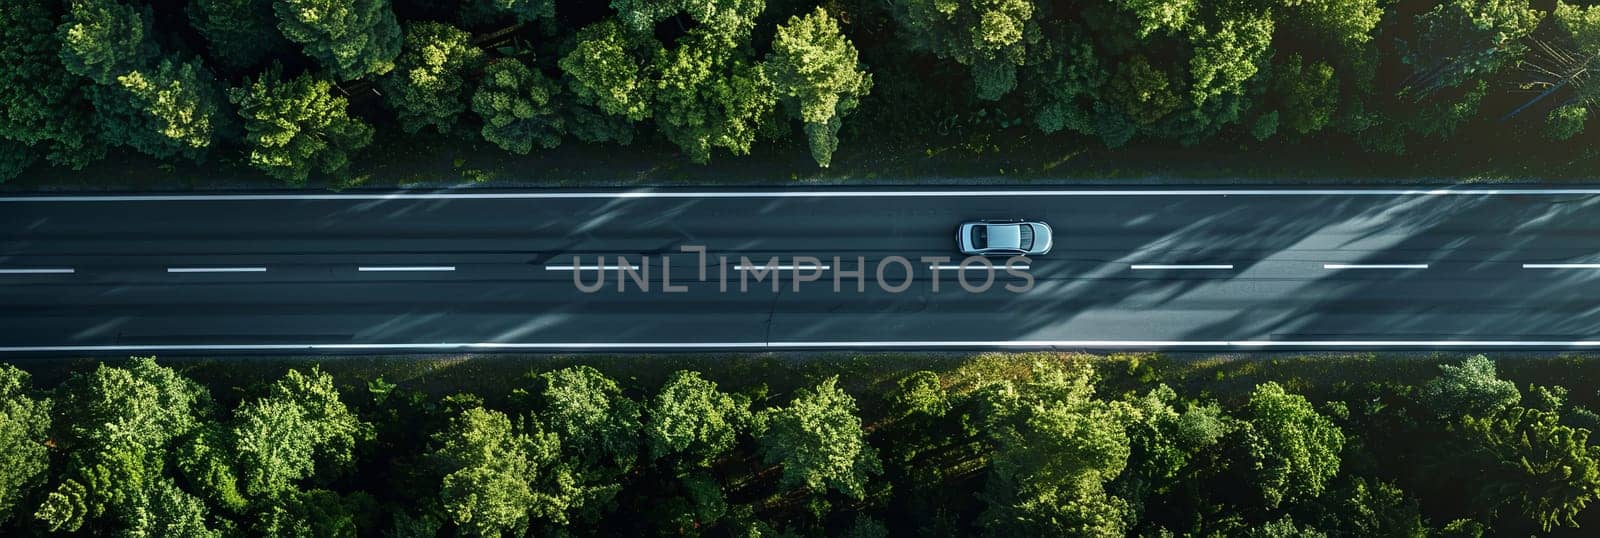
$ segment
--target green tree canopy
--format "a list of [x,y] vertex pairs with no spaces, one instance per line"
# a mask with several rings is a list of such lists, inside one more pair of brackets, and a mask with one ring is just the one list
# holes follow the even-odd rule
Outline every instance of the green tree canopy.
[[1528,49],[1522,40],[1538,25],[1542,13],[1525,0],[1448,0],[1415,17],[1416,38],[1402,43],[1402,61],[1413,70],[1400,91],[1419,100],[1442,88],[1454,88],[1469,80],[1474,80],[1496,72],[1504,65],[1515,63]]
[[29,374],[10,365],[0,365],[0,524],[9,524],[24,499],[45,482],[50,457],[46,445],[51,424],[51,400],[34,395]]
[[586,366],[576,366],[539,374],[536,378],[535,391],[540,419],[586,467],[611,466],[624,472],[632,468],[637,459],[642,442],[641,409],[639,404],[625,396],[615,382],[594,368]]
[[1341,451],[1345,443],[1345,436],[1330,419],[1319,414],[1303,396],[1287,393],[1275,381],[1257,385],[1251,395],[1244,417],[1247,421],[1245,432],[1252,468],[1252,478],[1269,508],[1278,506],[1286,501],[1311,499],[1323,494],[1328,483],[1339,471]]
[[318,61],[336,81],[346,81],[372,74],[383,75],[392,69],[402,41],[401,30],[388,0],[274,0],[273,7],[278,19],[278,28],[288,39],[302,46],[306,55]]
[[166,159],[180,156],[190,160],[199,160],[233,124],[219,83],[197,58],[181,62],[163,58],[154,68],[135,69],[116,78],[113,86],[94,89],[92,96],[102,123],[102,136],[107,142],[127,146],[157,158]]
[[450,133],[467,108],[470,97],[467,77],[483,67],[484,53],[472,43],[471,34],[443,23],[425,21],[409,25],[406,30],[403,51],[396,61],[396,69],[381,79],[381,87],[390,106],[395,109],[403,129],[414,134],[427,126],[433,126],[441,133]]
[[62,46],[60,53],[62,63],[69,72],[85,77],[101,85],[115,85],[118,78],[133,70],[150,65],[158,54],[150,25],[151,16],[147,7],[143,13],[131,6],[111,0],[71,0],[69,11],[59,29]]
[[875,450],[866,443],[854,399],[837,386],[838,377],[830,377],[811,389],[799,389],[789,406],[762,411],[756,417],[755,426],[762,461],[783,466],[782,487],[804,486],[818,493],[830,488],[858,500],[865,496],[868,479],[882,471]]
[[105,149],[98,139],[92,108],[84,91],[88,81],[67,70],[62,59],[64,46],[54,24],[56,3],[52,0],[7,0],[0,12],[0,52],[0,138],[17,142],[7,153],[13,166],[31,159],[33,152],[15,148],[24,145],[33,146],[53,164],[78,168],[102,157]]
[[737,436],[748,428],[751,417],[748,401],[744,398],[727,394],[718,390],[716,383],[701,378],[697,372],[677,371],[657,393],[648,410],[645,433],[651,456],[657,459],[672,455],[681,455],[694,465],[707,467],[718,457],[732,449],[737,444]]
[[1461,420],[1463,436],[1476,446],[1467,461],[1477,462],[1473,468],[1482,469],[1473,482],[1479,490],[1477,501],[1491,516],[1503,511],[1523,515],[1546,533],[1558,526],[1577,527],[1577,515],[1600,494],[1600,447],[1588,443],[1589,430],[1561,425],[1559,413],[1521,407],[1513,407],[1486,417],[1464,416]]
[[813,157],[821,167],[827,168],[838,145],[838,133],[842,118],[850,114],[870,90],[873,80],[859,62],[855,46],[840,33],[837,22],[819,7],[805,17],[795,16],[777,29],[771,53],[767,57],[766,69],[773,82],[776,94],[790,116],[803,122]]
[[1516,405],[1521,399],[1521,394],[1512,381],[1498,379],[1494,363],[1481,354],[1468,359],[1457,365],[1440,365],[1441,375],[1426,382],[1417,395],[1424,406],[1441,418],[1454,418],[1466,415],[1482,416]]
[[192,26],[205,38],[211,57],[224,72],[240,72],[259,66],[269,58],[282,54],[290,45],[278,28],[272,0],[195,0],[188,5],[188,16]]
[[949,58],[971,69],[978,98],[995,101],[1016,87],[1016,67],[1037,62],[1047,49],[1038,19],[1041,15],[1040,6],[1031,0],[977,0],[969,2],[958,2],[946,0],[907,0],[894,3],[893,16],[906,35],[912,47],[930,52],[941,58]]
[[617,141],[624,144],[630,143],[633,136],[633,124],[648,118],[651,113],[653,86],[649,78],[650,58],[661,45],[650,36],[641,36],[626,32],[615,19],[608,19],[579,29],[574,47],[561,58],[559,63],[567,86],[580,112],[575,115],[571,127],[573,134],[583,140],[593,142]]
[[525,535],[534,519],[564,522],[565,501],[560,492],[535,486],[552,482],[550,468],[559,457],[559,440],[555,434],[542,431],[535,421],[524,421],[516,427],[505,414],[479,407],[467,410],[451,420],[449,427],[433,436],[438,447],[431,455],[431,460],[443,477],[439,496],[444,509],[454,523],[468,535],[492,537]]
[[519,154],[529,153],[536,142],[541,148],[550,149],[558,147],[565,130],[564,120],[557,112],[555,98],[560,87],[537,71],[531,70],[518,59],[508,58],[492,62],[485,71],[482,82],[472,97],[472,109],[484,122],[481,132],[484,139],[508,151]]
[[373,133],[372,127],[346,114],[346,98],[333,95],[331,82],[305,74],[283,81],[280,69],[275,68],[229,92],[229,97],[243,119],[247,154],[251,165],[278,179],[295,184],[304,184],[313,173],[336,174],[348,165],[351,155],[370,144]]
[[758,133],[772,134],[776,101],[771,81],[762,66],[748,59],[745,52],[727,39],[705,31],[695,30],[680,40],[675,50],[657,52],[654,69],[660,74],[655,87],[656,103],[655,119],[660,132],[684,151],[691,161],[702,164],[709,162],[713,148],[724,148],[736,155],[747,155]]

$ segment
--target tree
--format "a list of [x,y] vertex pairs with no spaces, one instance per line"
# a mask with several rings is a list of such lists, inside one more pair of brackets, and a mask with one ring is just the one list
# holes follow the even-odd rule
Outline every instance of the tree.
[[162,477],[168,453],[175,441],[196,429],[211,412],[210,396],[203,388],[170,369],[157,365],[152,358],[136,358],[125,367],[113,367],[102,364],[92,373],[74,375],[63,386],[55,437],[68,455],[68,472],[35,515],[52,530],[76,530],[87,521],[109,513],[117,523],[134,529],[147,522],[141,515],[154,509],[151,495]]
[[524,422],[524,426],[516,428],[505,414],[479,407],[467,410],[451,420],[447,429],[435,435],[436,449],[430,457],[443,476],[439,498],[453,522],[471,536],[518,536],[526,533],[533,518],[564,521],[562,500],[549,492],[535,489],[534,482],[548,479],[545,474],[558,457],[559,441],[554,434],[540,431],[536,422]]
[[1379,480],[1360,477],[1354,477],[1344,482],[1322,498],[1323,516],[1318,522],[1318,527],[1331,530],[1338,529],[1343,535],[1358,536],[1379,536],[1420,538],[1429,535],[1427,526],[1423,522],[1417,501],[1409,497],[1395,485]]
[[424,21],[407,26],[403,50],[396,62],[396,69],[380,80],[388,104],[396,111],[402,126],[408,133],[415,133],[428,126],[433,126],[441,133],[449,134],[467,108],[470,95],[466,76],[482,68],[484,61],[483,52],[473,44],[469,33],[442,23]]
[[148,7],[143,14],[132,7],[112,0],[71,0],[69,11],[58,31],[62,45],[60,55],[62,63],[69,72],[85,77],[100,85],[108,86],[115,85],[118,77],[151,64],[158,53],[152,34]]
[[702,164],[710,161],[712,148],[724,148],[736,155],[748,154],[758,133],[769,133],[774,125],[771,116],[776,104],[772,84],[762,66],[749,60],[729,41],[709,32],[696,29],[680,40],[676,49],[657,52],[654,69],[660,74],[656,84],[656,110],[654,115],[660,132],[684,151],[691,161]]
[[[18,163],[31,162],[35,152],[17,146],[33,146],[53,164],[79,169],[104,155],[105,149],[96,136],[98,129],[85,90],[88,81],[67,70],[62,60],[63,44],[54,24],[56,17],[53,0],[6,0],[0,10],[0,43],[7,44],[0,48],[0,140],[14,141],[18,144],[0,144],[12,148],[2,153],[11,157],[4,161],[12,176],[22,168]],[[9,175],[0,172],[0,179]]]
[[1589,430],[1561,425],[1559,413],[1521,407],[1513,407],[1482,418],[1466,414],[1461,420],[1462,435],[1473,447],[1466,463],[1479,470],[1477,500],[1491,516],[1503,509],[1513,510],[1526,517],[1547,533],[1557,526],[1577,527],[1576,517],[1600,492],[1600,447],[1588,444]]
[[211,58],[226,72],[242,72],[261,65],[268,58],[278,55],[289,49],[289,43],[277,28],[277,20],[273,8],[273,0],[195,0],[189,4],[187,13],[191,24],[206,40]]
[[1494,363],[1481,354],[1468,359],[1457,365],[1440,365],[1441,375],[1426,382],[1421,388],[1418,395],[1420,402],[1437,416],[1443,418],[1454,418],[1468,415],[1483,416],[1516,405],[1521,399],[1521,395],[1513,382],[1499,379],[1496,374]]
[[1131,454],[1127,426],[1137,415],[1126,403],[1095,399],[1087,368],[1071,373],[1049,364],[1035,363],[1031,378],[1019,388],[1003,383],[985,392],[988,435],[995,445],[989,476],[981,496],[987,505],[980,517],[987,532],[996,535],[1126,536],[1130,510],[1127,501],[1109,494],[1104,485],[1122,473]]
[[840,33],[838,23],[819,6],[814,12],[803,17],[791,17],[788,22],[777,29],[766,66],[779,100],[792,117],[803,121],[813,157],[821,167],[829,167],[832,154],[838,145],[838,132],[843,117],[849,115],[870,90],[873,81],[858,61],[858,54],[853,44]]
[[584,467],[611,466],[623,472],[630,470],[636,461],[641,442],[640,405],[625,396],[615,382],[594,368],[586,366],[576,366],[539,374],[535,379],[539,419],[563,441],[564,449],[571,450]]
[[1345,442],[1345,436],[1332,421],[1318,413],[1303,396],[1287,393],[1274,381],[1257,386],[1251,395],[1245,412],[1246,425],[1245,434],[1250,456],[1252,479],[1269,508],[1275,508],[1286,501],[1315,498],[1323,493],[1327,484],[1339,472],[1340,454]]
[[347,99],[333,95],[331,82],[305,74],[289,80],[282,80],[281,69],[274,68],[252,80],[247,80],[245,86],[231,89],[228,94],[244,121],[245,139],[249,163],[273,177],[295,184],[304,184],[313,173],[332,174],[342,171],[349,164],[350,156],[370,143],[374,131],[360,120],[352,118],[346,112]]
[[729,39],[735,39],[746,36],[754,26],[755,20],[765,8],[765,0],[610,0],[610,6],[618,12],[618,19],[634,33],[643,35],[653,33],[655,24],[681,13],[698,23],[700,27]]
[[1281,10],[1281,20],[1298,35],[1318,36],[1332,47],[1355,47],[1372,40],[1372,30],[1378,26],[1384,10],[1377,0],[1280,0],[1285,9]]
[[97,89],[91,94],[103,125],[102,137],[109,143],[128,146],[159,159],[178,157],[200,161],[222,133],[230,128],[233,122],[225,109],[220,85],[197,58],[182,62],[164,59],[153,69],[136,69],[116,78],[113,86]]
[[51,401],[33,396],[29,374],[10,365],[0,365],[0,524],[9,523],[20,503],[31,495],[45,480],[49,464],[49,457],[46,445],[51,424]]
[[738,435],[747,428],[751,417],[748,400],[720,392],[715,383],[701,378],[697,372],[677,371],[662,387],[651,402],[645,426],[645,435],[652,458],[658,459],[672,455],[681,455],[691,464],[703,467],[710,466],[716,458],[732,449],[736,444]]
[[469,0],[463,9],[462,18],[470,24],[489,22],[508,16],[519,23],[530,23],[541,20],[553,27],[555,19],[555,0]]
[[633,124],[648,118],[651,112],[653,87],[648,77],[649,55],[661,46],[653,37],[636,35],[625,32],[615,19],[607,19],[579,30],[574,48],[561,58],[559,63],[567,86],[580,112],[576,113],[571,124],[571,132],[580,139],[591,142],[615,141],[625,144],[632,142]]
[[394,67],[393,61],[399,52],[402,38],[400,29],[388,0],[274,0],[273,7],[278,19],[278,28],[286,38],[303,46],[306,55],[316,60],[336,81],[347,81],[371,74],[385,75]]
[[1402,85],[1401,93],[1419,101],[1440,89],[1454,88],[1470,80],[1480,79],[1499,70],[1502,66],[1515,63],[1527,49],[1521,40],[1531,33],[1540,20],[1541,13],[1524,0],[1448,0],[1415,17],[1416,39],[1401,42],[1402,62],[1413,70]]
[[1321,61],[1307,65],[1299,54],[1294,54],[1284,63],[1276,67],[1273,77],[1272,90],[1280,104],[1275,110],[1280,113],[1285,126],[1302,136],[1322,130],[1333,121],[1340,100],[1339,83],[1331,66]]
[[941,417],[951,409],[949,396],[942,385],[937,373],[926,370],[919,370],[898,380],[896,390],[890,394],[889,405],[893,415],[901,418],[915,415],[930,417]]
[[481,132],[484,139],[508,151],[518,154],[527,154],[536,142],[541,148],[550,149],[558,147],[565,131],[563,119],[559,116],[554,99],[558,90],[557,85],[539,72],[531,70],[517,59],[509,58],[492,62],[485,71],[481,84],[472,97],[472,109],[484,122]]
[[18,176],[35,162],[38,156],[28,145],[9,139],[0,137],[0,184]]
[[236,412],[231,436],[235,441],[243,491],[255,499],[280,499],[296,490],[297,484],[320,473],[330,477],[353,464],[355,444],[371,437],[371,425],[360,420],[340,400],[331,378],[327,373],[314,369],[309,376],[293,369],[272,386],[268,396],[243,404]]
[[855,499],[864,498],[868,479],[882,471],[875,450],[866,443],[854,399],[837,387],[837,377],[830,377],[811,389],[799,389],[791,403],[786,407],[765,410],[756,415],[755,430],[763,463],[782,465],[781,487],[803,486],[819,493],[829,488]]
[[1047,49],[1038,20],[1040,8],[1031,0],[977,0],[970,2],[951,2],[943,0],[908,0],[894,3],[893,16],[905,32],[912,48],[930,52],[943,59],[951,59],[971,69],[978,98],[995,101],[1016,87],[1016,67],[1036,63]]

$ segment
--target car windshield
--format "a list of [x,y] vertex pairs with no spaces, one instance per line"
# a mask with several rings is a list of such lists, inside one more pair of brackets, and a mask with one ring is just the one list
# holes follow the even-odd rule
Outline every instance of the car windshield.
[[1019,245],[1020,243],[1021,250],[1027,250],[1033,248],[1034,240],[1034,231],[1032,225],[1019,226],[1020,238]]

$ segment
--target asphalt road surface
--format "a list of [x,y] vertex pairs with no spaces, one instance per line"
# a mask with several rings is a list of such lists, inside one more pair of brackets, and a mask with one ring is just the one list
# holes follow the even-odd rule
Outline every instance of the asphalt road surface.
[[[835,190],[485,192],[370,195],[71,197],[0,197],[0,353],[50,353],[551,350],[1123,348],[1600,348],[1600,189],[1402,191],[1146,190]],[[991,288],[974,294],[960,286],[983,284],[987,270],[930,267],[958,264],[953,231],[963,220],[1041,218],[1057,230],[1055,251],[1025,262],[1032,289],[1016,293],[1029,279],[997,270]],[[761,281],[740,292],[741,255],[757,265],[778,257],[779,291]],[[632,279],[618,292],[618,265],[649,262],[648,292]],[[834,273],[863,269],[862,292],[849,274],[834,291]],[[699,255],[681,247],[707,248],[707,279],[699,280]],[[573,277],[589,285],[604,277],[604,289],[580,291]],[[670,269],[673,292],[664,291],[663,265]],[[795,275],[820,277],[794,288]]]

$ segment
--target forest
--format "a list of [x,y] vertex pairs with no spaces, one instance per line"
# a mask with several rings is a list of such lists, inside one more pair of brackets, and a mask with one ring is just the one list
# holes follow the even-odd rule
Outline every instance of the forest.
[[[54,380],[46,387],[16,365],[0,366],[0,527],[10,536],[63,533],[140,536],[539,536],[578,535],[771,536],[1391,536],[1574,535],[1600,520],[1587,506],[1600,492],[1600,449],[1588,436],[1599,423],[1593,359],[1383,358],[1365,356],[1244,359],[1042,353],[946,358],[874,356],[824,360],[720,357],[646,376],[650,359],[501,361],[509,377],[477,370],[460,377],[469,391],[445,390],[422,374],[397,383],[351,368],[354,358],[326,363],[343,381],[310,361],[292,361],[272,374],[239,360],[159,362],[151,358],[23,364]],[[1513,368],[1519,378],[1569,380],[1574,386],[1511,381],[1496,366]],[[774,387],[728,368],[733,365],[770,373]],[[594,365],[631,375],[609,376]]]
[[1528,0],[744,0],[0,0],[0,179],[17,177],[31,166],[78,170],[110,155],[136,154],[162,163],[237,166],[291,186],[342,177],[353,162],[392,157],[397,140],[428,141],[438,147],[490,145],[509,155],[527,155],[566,144],[671,146],[690,164],[746,154],[763,144],[808,153],[817,167],[829,167],[842,141],[916,140],[949,135],[1028,132],[1084,147],[1220,145],[1240,153],[1267,143],[1358,148],[1352,157],[1416,153],[1494,139],[1462,151],[1558,163],[1591,156],[1590,112],[1600,88],[1589,86],[1589,68],[1600,60],[1600,8],[1579,2]]

